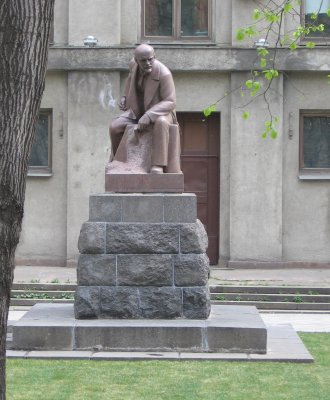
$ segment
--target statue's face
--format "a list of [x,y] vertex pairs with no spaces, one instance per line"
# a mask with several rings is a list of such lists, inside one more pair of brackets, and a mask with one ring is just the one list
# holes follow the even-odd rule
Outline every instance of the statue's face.
[[151,49],[145,48],[144,50],[143,48],[135,54],[135,59],[142,73],[150,73],[152,70],[153,63],[155,58],[154,51]]

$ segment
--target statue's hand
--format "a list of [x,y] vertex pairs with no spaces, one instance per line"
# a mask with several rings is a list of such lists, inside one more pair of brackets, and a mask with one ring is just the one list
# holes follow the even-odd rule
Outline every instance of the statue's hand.
[[118,104],[119,108],[121,111],[125,111],[127,110],[126,101],[126,97],[124,96],[120,99],[120,103]]
[[145,114],[139,119],[138,124],[138,130],[141,131],[148,127],[150,125],[151,121],[148,115],[146,114]]

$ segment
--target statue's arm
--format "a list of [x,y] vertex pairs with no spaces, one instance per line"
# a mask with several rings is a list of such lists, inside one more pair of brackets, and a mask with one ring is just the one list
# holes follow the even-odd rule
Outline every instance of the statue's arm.
[[175,88],[173,78],[171,74],[168,74],[160,78],[159,93],[160,101],[156,104],[151,107],[146,113],[153,123],[159,116],[167,115],[175,110],[176,104],[176,99]]

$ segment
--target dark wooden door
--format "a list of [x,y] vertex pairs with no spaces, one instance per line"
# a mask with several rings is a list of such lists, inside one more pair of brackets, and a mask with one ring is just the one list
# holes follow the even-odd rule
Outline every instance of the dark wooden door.
[[208,254],[212,265],[217,264],[219,256],[219,178],[220,130],[220,113],[215,113],[206,119],[202,113],[180,112],[178,116],[181,132],[181,167],[184,174],[184,188],[185,192],[195,193],[197,197],[197,214],[199,218],[205,226],[208,236],[209,241]]

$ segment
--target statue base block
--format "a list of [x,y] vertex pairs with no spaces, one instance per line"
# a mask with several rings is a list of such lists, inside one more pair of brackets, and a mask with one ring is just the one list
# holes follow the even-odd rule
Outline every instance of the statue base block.
[[132,194],[106,193],[90,197],[89,221],[85,222],[81,228],[78,246],[80,253],[77,270],[77,280],[78,286],[75,296],[74,310],[76,319],[207,319],[210,312],[210,297],[208,285],[209,260],[206,254],[207,244],[207,235],[203,225],[196,217],[196,195],[187,193],[181,194],[162,193],[152,194]]
[[133,193],[137,192],[144,193],[182,193],[184,190],[184,177],[182,173],[149,174],[150,173],[140,174],[116,174],[113,173],[109,174],[105,174],[105,192]]
[[95,320],[75,320],[72,304],[37,304],[26,315],[13,326],[13,341],[12,348],[16,350],[38,350],[113,351],[136,352],[146,351],[155,352],[199,352],[254,353],[265,354],[267,349],[267,329],[255,307],[243,306],[212,306],[211,316],[206,320],[111,320],[107,319]]

